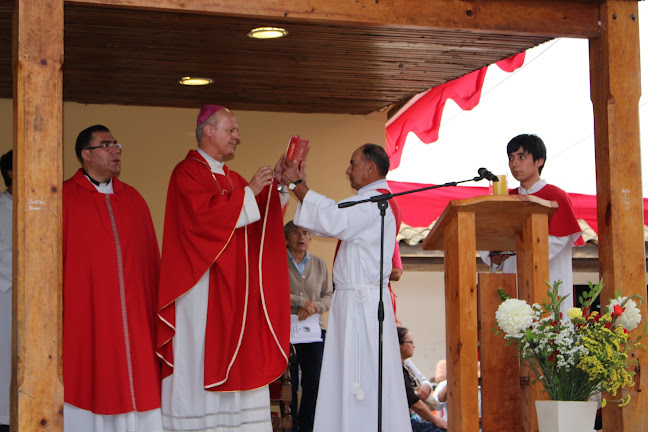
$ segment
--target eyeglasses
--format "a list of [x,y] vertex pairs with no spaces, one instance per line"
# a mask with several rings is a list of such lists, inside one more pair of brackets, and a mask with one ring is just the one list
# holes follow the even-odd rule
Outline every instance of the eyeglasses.
[[114,148],[118,149],[122,149],[122,144],[116,142],[113,142],[109,143],[105,143],[97,146],[87,147],[82,150],[92,150],[101,148],[105,148],[114,149]]

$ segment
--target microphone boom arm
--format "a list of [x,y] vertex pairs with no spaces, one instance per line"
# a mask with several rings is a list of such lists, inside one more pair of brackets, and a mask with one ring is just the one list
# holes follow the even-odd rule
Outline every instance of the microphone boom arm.
[[369,198],[357,201],[353,201],[343,202],[338,204],[338,208],[347,208],[359,204],[369,202],[378,202],[391,199],[392,197],[429,190],[446,187],[454,187],[459,184],[473,181],[477,182],[485,178],[477,175],[476,177],[469,179],[458,181],[448,182],[443,184],[437,185],[433,185],[417,189],[405,191],[397,193],[387,193],[373,196]]

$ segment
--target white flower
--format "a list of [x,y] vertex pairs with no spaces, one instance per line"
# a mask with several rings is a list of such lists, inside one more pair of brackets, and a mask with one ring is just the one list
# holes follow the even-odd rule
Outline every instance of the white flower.
[[[625,310],[621,315],[616,318],[615,325],[621,325],[625,330],[631,331],[638,327],[641,320],[641,314],[639,309],[638,309],[635,301],[631,299],[626,302],[624,306]],[[616,299],[612,299],[608,307],[608,311],[612,314],[614,311],[614,306],[619,305],[625,301],[627,297],[619,297]]]
[[500,305],[496,313],[496,318],[498,326],[503,330],[506,335],[518,335],[531,326],[533,322],[534,312],[532,308],[525,301],[513,298],[509,298]]

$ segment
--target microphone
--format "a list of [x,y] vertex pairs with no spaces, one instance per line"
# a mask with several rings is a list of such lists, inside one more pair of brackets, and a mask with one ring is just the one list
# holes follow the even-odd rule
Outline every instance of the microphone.
[[489,180],[494,182],[498,182],[499,178],[491,172],[485,168],[483,167],[478,169],[478,174],[479,174],[481,178]]

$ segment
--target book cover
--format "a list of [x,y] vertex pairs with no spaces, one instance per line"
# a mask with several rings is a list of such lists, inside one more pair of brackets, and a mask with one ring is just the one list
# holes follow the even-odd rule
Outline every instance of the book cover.
[[288,145],[286,152],[286,158],[290,160],[294,163],[300,166],[305,159],[309,148],[309,139],[303,139],[298,136],[291,136]]

